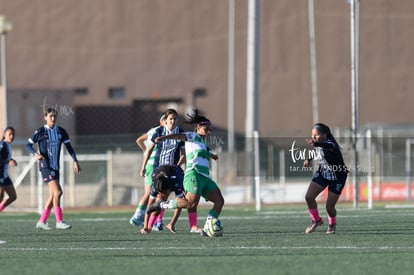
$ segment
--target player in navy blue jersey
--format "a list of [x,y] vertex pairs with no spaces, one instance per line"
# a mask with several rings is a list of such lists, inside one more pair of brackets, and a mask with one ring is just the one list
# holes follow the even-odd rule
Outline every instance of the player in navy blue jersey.
[[[140,172],[141,176],[145,177],[147,173],[147,163],[151,156],[153,156],[153,172],[158,167],[164,165],[180,165],[184,163],[184,142],[168,142],[155,145],[154,138],[172,133],[178,133],[184,131],[178,127],[178,114],[175,109],[167,109],[164,113],[164,125],[156,128],[150,140],[143,157],[143,161]],[[162,219],[164,211],[163,211],[157,215],[152,215],[150,218],[150,224],[155,224],[154,229],[163,230]],[[147,205],[151,205],[156,200],[153,198],[149,198]],[[153,222],[154,217],[157,221]],[[156,153],[153,153],[154,149]]]
[[[70,229],[72,226],[63,221],[63,216],[62,209],[60,205],[60,201],[63,191],[59,181],[59,165],[61,146],[63,142],[68,152],[74,161],[73,165],[75,174],[79,174],[81,170],[74,150],[71,145],[69,136],[65,129],[57,125],[56,126],[57,112],[54,108],[49,108],[44,112],[44,117],[46,124],[36,130],[26,145],[26,148],[28,152],[34,155],[39,162],[39,169],[44,182],[48,184],[49,190],[49,196],[45,204],[45,207],[39,220],[36,225],[36,229],[48,230],[52,229],[47,222],[47,220],[53,207],[56,220],[56,229]],[[37,143],[38,150],[36,151],[32,146]]]
[[[319,166],[312,179],[305,196],[309,214],[313,222],[306,228],[305,233],[308,234],[314,231],[319,226],[323,224],[323,221],[319,214],[317,206],[316,197],[326,188],[328,188],[328,197],[326,203],[326,210],[328,214],[328,225],[327,234],[334,234],[336,230],[336,211],[335,206],[345,185],[347,177],[348,170],[344,162],[340,147],[331,133],[330,129],[326,124],[318,123],[313,126],[311,138],[306,140],[309,145],[313,145],[314,149],[316,152],[314,161],[318,161]],[[309,167],[311,161],[307,159],[304,163],[304,167]]]
[[[153,167],[154,171],[157,167],[165,165],[177,165],[179,166],[185,163],[185,153],[184,142],[179,140],[166,140],[156,144],[155,139],[161,136],[182,133],[184,130],[178,127],[178,115],[175,109],[167,109],[164,113],[164,117],[165,121],[164,126],[159,127],[152,136],[144,156],[141,171],[141,176],[145,176],[146,172],[146,165],[154,149],[155,150]],[[191,233],[198,233],[202,230],[197,225],[197,211],[193,212],[188,212],[189,224]],[[165,210],[162,210],[155,223],[157,225],[160,221]],[[153,204],[155,201],[154,197],[148,200],[148,206]],[[166,227],[172,232],[176,231],[169,223]],[[150,216],[150,224],[152,223],[153,215]],[[173,215],[179,215],[178,209]]]
[[[15,135],[15,131],[13,127],[8,127],[3,131],[3,136],[0,142],[0,212],[4,210],[8,206],[17,199],[16,191],[10,178],[8,172],[10,166],[17,166],[17,162],[12,158],[12,151],[11,144],[14,140]],[[7,198],[3,198],[5,193],[7,194]]]

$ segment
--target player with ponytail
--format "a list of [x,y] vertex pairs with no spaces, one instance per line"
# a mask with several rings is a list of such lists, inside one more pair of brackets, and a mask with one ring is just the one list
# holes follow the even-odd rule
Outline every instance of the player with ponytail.
[[[315,161],[318,161],[319,167],[314,175],[306,193],[305,198],[308,208],[308,212],[313,222],[306,228],[305,233],[308,234],[314,231],[319,226],[323,224],[323,219],[320,217],[317,206],[316,198],[324,189],[328,187],[328,197],[326,203],[326,208],[328,216],[328,225],[327,234],[334,234],[336,230],[336,211],[335,206],[345,185],[348,170],[344,162],[340,147],[331,132],[330,128],[326,125],[322,123],[318,123],[313,126],[311,138],[306,140],[307,144],[312,145],[317,152]],[[311,159],[304,160],[304,167],[309,167]]]

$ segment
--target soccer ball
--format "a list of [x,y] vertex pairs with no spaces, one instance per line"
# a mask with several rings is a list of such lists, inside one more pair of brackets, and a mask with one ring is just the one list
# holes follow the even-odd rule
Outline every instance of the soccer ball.
[[220,220],[216,218],[208,218],[206,221],[204,228],[204,232],[210,237],[219,237],[223,235],[223,226]]

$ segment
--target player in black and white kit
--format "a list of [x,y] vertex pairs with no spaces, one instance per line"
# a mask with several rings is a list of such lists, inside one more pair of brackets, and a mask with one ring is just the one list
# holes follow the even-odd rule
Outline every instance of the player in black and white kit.
[[[153,154],[154,158],[153,166],[154,172],[157,167],[165,165],[177,165],[179,166],[185,163],[185,156],[184,143],[181,141],[167,141],[156,145],[154,141],[156,137],[167,135],[174,133],[180,133],[185,131],[178,126],[178,112],[174,109],[167,109],[164,113],[164,125],[157,128],[149,141],[148,147],[144,154],[140,174],[144,177],[146,173],[146,167],[151,155]],[[154,229],[163,230],[162,220],[164,210],[156,215],[151,215],[150,217],[149,224],[154,224]],[[190,230],[198,229],[197,224],[194,224],[190,216],[195,214],[189,214]],[[171,232],[175,233],[175,228],[170,224],[165,225]],[[181,213],[181,208],[174,212],[174,216],[178,218]],[[147,206],[152,205],[155,201],[155,199],[150,197]],[[156,222],[152,220],[156,218]],[[155,154],[152,153],[155,149]]]
[[[63,216],[62,209],[60,205],[60,200],[63,193],[62,187],[59,183],[59,162],[61,145],[64,144],[74,162],[73,166],[76,174],[79,174],[81,170],[74,150],[71,144],[69,136],[65,129],[56,125],[57,111],[52,108],[48,108],[44,114],[46,125],[37,129],[27,143],[26,148],[28,152],[34,155],[39,162],[39,169],[44,182],[48,184],[49,190],[49,197],[45,203],[45,207],[36,226],[37,229],[48,230],[52,229],[46,222],[51,212],[52,206],[54,209],[56,220],[56,229],[70,229],[72,226],[63,221]],[[38,152],[33,147],[34,143],[38,145]]]
[[[326,188],[328,188],[328,197],[326,203],[326,210],[328,214],[328,225],[327,234],[334,234],[336,230],[336,211],[335,206],[345,185],[347,177],[348,170],[344,162],[340,147],[331,132],[329,127],[326,124],[318,123],[313,126],[311,138],[306,140],[309,145],[313,145],[314,149],[317,153],[314,161],[318,161],[319,165],[318,169],[314,175],[306,193],[305,198],[308,208],[308,212],[313,222],[306,228],[305,233],[308,234],[314,231],[319,226],[323,224],[323,219],[320,217],[317,206],[316,197]],[[304,166],[309,168],[310,160],[305,160]]]

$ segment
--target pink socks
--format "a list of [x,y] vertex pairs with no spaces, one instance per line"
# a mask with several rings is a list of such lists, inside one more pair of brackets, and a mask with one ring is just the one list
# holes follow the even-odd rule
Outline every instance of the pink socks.
[[60,207],[55,207],[54,209],[56,221],[56,223],[60,223],[63,219],[63,217],[62,208]]
[[196,226],[197,226],[197,211],[195,212],[188,212],[188,216],[190,229]]
[[47,220],[51,212],[51,210],[49,209],[44,209],[41,216],[39,220],[39,222],[46,223]]
[[317,207],[316,209],[308,209],[309,214],[313,222],[314,220],[315,222],[320,220],[321,218],[319,214]]
[[[319,221],[321,218],[319,214],[318,209],[308,209],[309,214],[313,222],[314,221]],[[336,224],[336,217],[332,217],[328,216],[328,222],[331,226],[332,225]]]
[[148,223],[148,227],[150,230],[153,226],[155,222],[158,217],[159,216],[150,215],[149,218]]
[[[55,207],[54,210],[56,221],[56,223],[62,222],[63,220],[63,212],[61,207]],[[47,220],[50,215],[51,211],[51,209],[44,209],[39,220],[39,222],[46,223]]]
[[159,215],[158,214],[156,221],[155,219],[155,223],[161,223],[162,221],[163,215],[165,211],[165,209],[161,209]]

